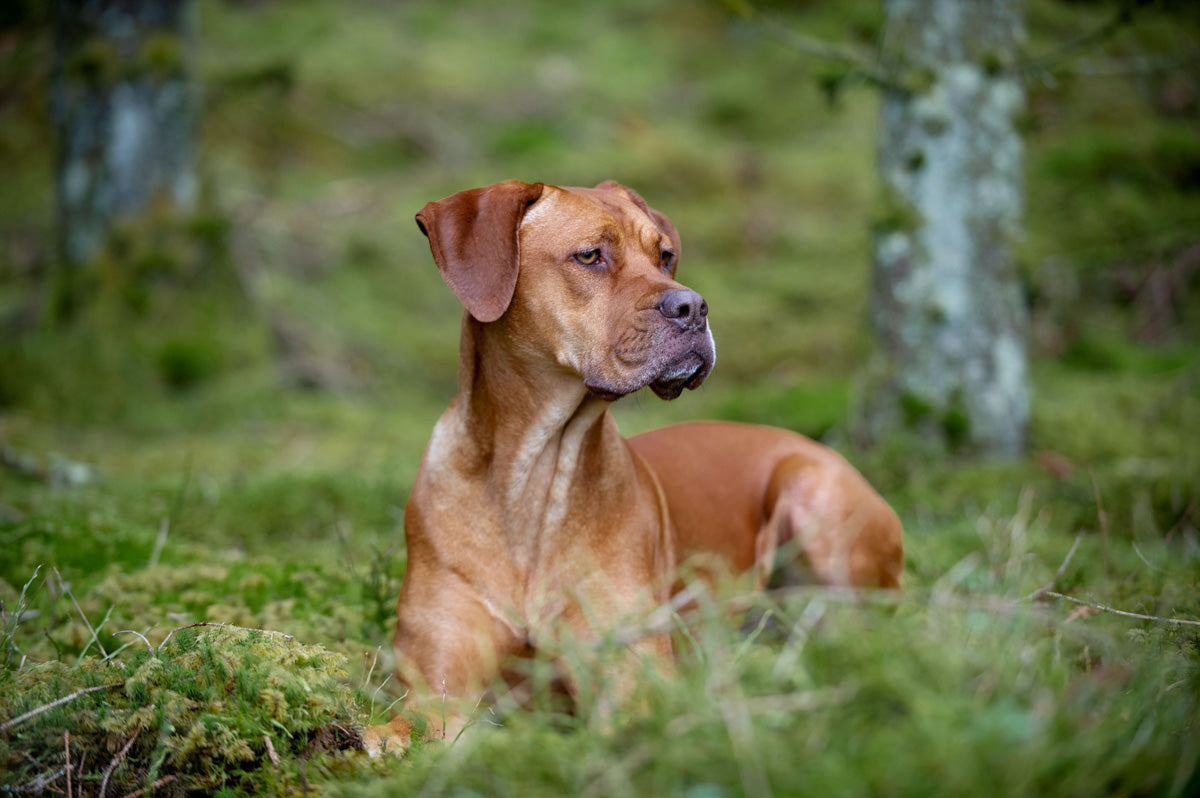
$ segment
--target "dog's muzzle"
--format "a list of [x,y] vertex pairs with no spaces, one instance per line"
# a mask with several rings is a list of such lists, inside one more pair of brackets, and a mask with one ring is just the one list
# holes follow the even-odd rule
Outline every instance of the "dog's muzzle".
[[651,389],[660,399],[672,400],[678,397],[685,389],[693,390],[699,387],[711,372],[715,361],[715,347],[710,330],[706,323],[703,332],[696,334],[693,346],[680,356],[669,361],[663,371],[648,384]]
[[661,298],[657,307],[660,314],[678,329],[669,349],[682,351],[668,355],[661,371],[648,383],[656,395],[665,400],[675,399],[686,389],[695,389],[706,379],[715,362],[715,346],[707,320],[708,306],[702,296],[693,290],[683,287],[666,291]]
[[585,385],[592,394],[607,401],[612,401],[647,386],[663,400],[674,400],[685,390],[698,388],[711,372],[715,362],[715,345],[707,319],[708,305],[699,294],[685,287],[665,291],[654,308],[658,313],[657,328],[650,336],[654,341],[643,349],[644,361],[639,368],[625,379],[613,382],[602,379],[585,379]]

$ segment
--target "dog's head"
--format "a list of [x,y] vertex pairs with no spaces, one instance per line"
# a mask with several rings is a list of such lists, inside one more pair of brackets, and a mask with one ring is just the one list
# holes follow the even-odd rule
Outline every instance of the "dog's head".
[[499,325],[520,356],[550,364],[579,377],[592,394],[611,401],[649,385],[662,399],[674,399],[686,388],[696,389],[710,373],[716,356],[703,297],[673,280],[681,248],[677,230],[665,216],[649,207],[635,192],[610,181],[591,188],[567,188],[510,181],[463,192],[425,206],[416,218],[444,278],[473,318],[484,325]]

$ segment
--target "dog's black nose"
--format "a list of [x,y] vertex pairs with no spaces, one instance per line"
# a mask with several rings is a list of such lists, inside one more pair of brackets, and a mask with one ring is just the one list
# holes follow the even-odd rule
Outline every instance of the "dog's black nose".
[[664,317],[673,321],[687,329],[699,328],[703,326],[708,312],[708,305],[701,295],[690,289],[680,288],[668,290],[663,296],[658,306],[658,310]]

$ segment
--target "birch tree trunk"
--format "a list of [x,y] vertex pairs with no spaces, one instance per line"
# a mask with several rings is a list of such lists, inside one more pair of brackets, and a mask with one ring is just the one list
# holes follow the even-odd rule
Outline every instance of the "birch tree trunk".
[[906,88],[885,91],[878,159],[884,199],[875,225],[871,317],[878,348],[869,372],[862,416],[868,440],[878,441],[898,429],[910,429],[951,449],[967,449],[989,455],[1016,455],[1025,449],[1029,416],[1029,380],[1025,345],[1026,313],[1013,255],[1013,241],[1020,231],[1023,204],[1022,145],[1014,121],[1024,102],[1022,87],[1011,68],[1022,32],[1021,0],[887,0],[884,59]]
[[91,259],[105,243],[112,221],[144,211],[153,202],[164,201],[181,210],[189,209],[195,200],[196,184],[193,169],[195,102],[186,67],[190,38],[190,0],[54,0],[55,63],[51,91],[51,112],[58,148],[56,191],[60,258],[70,270]]

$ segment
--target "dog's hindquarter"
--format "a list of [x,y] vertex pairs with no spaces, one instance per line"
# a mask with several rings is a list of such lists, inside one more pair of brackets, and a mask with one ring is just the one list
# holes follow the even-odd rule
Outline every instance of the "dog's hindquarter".
[[650,462],[664,488],[671,513],[677,557],[680,563],[692,562],[699,574],[711,582],[727,576],[751,575],[756,588],[764,586],[772,577],[840,586],[899,588],[903,564],[902,529],[896,514],[853,467],[831,449],[792,432],[775,428],[725,422],[693,422],[657,429],[631,438],[630,443]]

